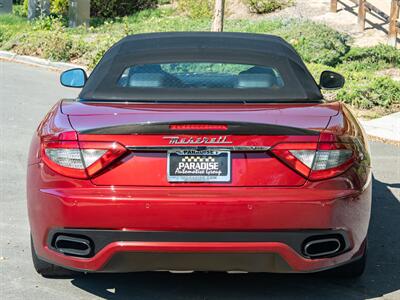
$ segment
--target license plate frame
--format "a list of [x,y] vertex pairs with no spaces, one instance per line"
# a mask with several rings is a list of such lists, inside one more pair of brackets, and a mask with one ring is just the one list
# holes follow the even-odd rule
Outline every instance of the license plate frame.
[[[200,150],[185,149],[181,150],[169,150],[167,153],[167,180],[170,182],[198,182],[200,183],[231,182],[231,152],[224,150]],[[194,163],[199,166],[204,168],[187,168],[187,163]],[[186,163],[184,168],[178,163]],[[216,162],[219,168],[215,169],[215,164]],[[178,176],[177,172],[183,172]],[[181,160],[175,158],[180,156]],[[194,174],[193,172],[199,172],[198,174]],[[200,162],[200,166],[196,164]],[[172,171],[174,167],[176,171]]]

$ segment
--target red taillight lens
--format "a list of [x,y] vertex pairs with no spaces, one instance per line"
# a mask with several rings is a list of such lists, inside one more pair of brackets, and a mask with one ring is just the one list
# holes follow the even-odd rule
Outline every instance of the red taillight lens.
[[302,175],[311,180],[320,180],[330,178],[338,175],[346,171],[354,162],[354,151],[351,147],[351,144],[333,143],[288,143],[286,144],[280,144],[271,150],[279,159]]
[[52,170],[63,175],[76,178],[88,178],[107,166],[121,156],[128,150],[121,145],[114,142],[88,142],[66,141],[44,141],[42,144],[42,159]]

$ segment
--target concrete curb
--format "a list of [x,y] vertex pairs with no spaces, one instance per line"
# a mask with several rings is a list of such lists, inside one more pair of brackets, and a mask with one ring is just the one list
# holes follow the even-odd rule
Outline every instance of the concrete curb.
[[394,145],[395,146],[400,147],[400,142],[386,139],[371,135],[368,135],[368,140],[371,141],[380,142],[386,144]]
[[400,111],[383,117],[367,121],[361,120],[361,124],[362,124],[365,131],[368,135],[379,139],[397,144],[400,144]]
[[87,67],[74,64],[61,62],[55,62],[45,59],[30,56],[20,55],[7,51],[0,51],[0,59],[13,62],[27,64],[35,66],[42,67],[58,71],[64,71],[68,69],[75,68],[81,68],[86,70],[86,68]]

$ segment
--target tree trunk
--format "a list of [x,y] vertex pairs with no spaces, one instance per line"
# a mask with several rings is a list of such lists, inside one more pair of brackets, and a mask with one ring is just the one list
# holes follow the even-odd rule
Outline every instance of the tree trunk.
[[84,24],[87,27],[89,27],[90,19],[90,0],[69,0],[69,9],[68,13],[69,19],[69,27],[76,27]]
[[215,4],[213,20],[211,31],[221,32],[223,31],[224,13],[225,0],[215,0]]

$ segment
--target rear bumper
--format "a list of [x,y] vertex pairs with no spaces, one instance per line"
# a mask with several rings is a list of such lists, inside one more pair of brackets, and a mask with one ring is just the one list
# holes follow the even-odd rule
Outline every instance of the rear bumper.
[[57,247],[56,241],[61,237],[72,237],[84,239],[90,247],[89,254],[85,254],[84,259],[80,258],[74,262],[74,268],[89,270],[85,268],[86,263],[90,261],[97,265],[96,271],[107,272],[117,272],[161,270],[229,271],[264,272],[293,272],[292,268],[286,261],[291,261],[295,264],[299,257],[308,258],[304,252],[304,246],[308,240],[317,237],[337,237],[342,246],[335,254],[327,257],[337,256],[350,250],[353,246],[348,232],[343,230],[309,230],[287,231],[251,232],[180,232],[99,230],[83,229],[54,229],[49,232],[46,249],[55,252],[65,258],[63,251]]
[[[330,184],[317,188],[306,185],[300,188],[153,188],[97,187],[88,183],[60,188],[51,187],[37,188],[44,185],[37,173],[40,165],[33,165],[28,168],[30,173],[28,177],[41,182],[28,185],[28,205],[31,229],[36,252],[41,259],[69,268],[91,272],[114,272],[156,270],[192,270],[290,272],[313,272],[334,267],[361,256],[369,224],[371,200],[371,186],[369,182],[362,191],[347,189],[336,189]],[[49,238],[54,230],[75,229],[86,230],[91,229],[116,232],[174,232],[178,234],[193,234],[190,240],[152,238],[148,234],[145,239],[120,237],[116,239],[110,239],[91,257],[86,258],[67,256],[52,249]],[[314,259],[307,258],[299,251],[301,238],[294,244],[284,237],[289,233],[296,235],[313,230],[328,232],[339,230],[346,233],[349,248],[333,257]],[[268,239],[245,240],[207,238],[200,240],[192,238],[202,232],[214,237],[221,233],[238,232],[244,234],[283,233]]]

